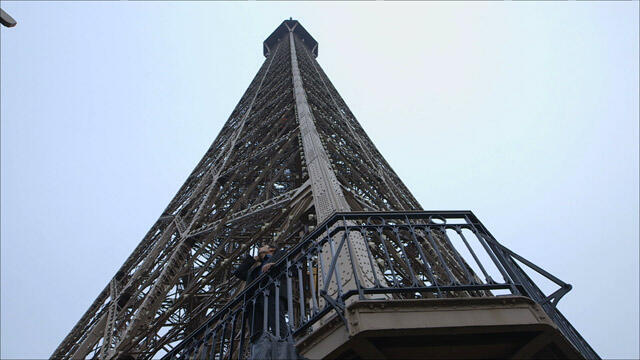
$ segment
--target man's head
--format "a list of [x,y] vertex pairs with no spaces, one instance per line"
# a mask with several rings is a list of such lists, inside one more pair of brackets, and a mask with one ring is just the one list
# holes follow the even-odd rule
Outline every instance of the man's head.
[[273,244],[263,244],[258,250],[258,256],[261,260],[267,255],[273,255],[277,247]]

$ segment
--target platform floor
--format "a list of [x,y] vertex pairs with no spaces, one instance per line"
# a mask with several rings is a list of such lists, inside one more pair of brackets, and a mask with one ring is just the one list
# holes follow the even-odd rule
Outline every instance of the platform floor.
[[498,296],[499,297],[404,300],[370,300],[354,302],[347,307],[346,316],[348,328],[339,317],[335,316],[316,328],[314,332],[298,341],[297,346],[300,353],[310,359],[476,359],[498,358],[529,359],[537,358],[552,359],[582,358],[581,356],[548,318],[542,308],[526,297]]

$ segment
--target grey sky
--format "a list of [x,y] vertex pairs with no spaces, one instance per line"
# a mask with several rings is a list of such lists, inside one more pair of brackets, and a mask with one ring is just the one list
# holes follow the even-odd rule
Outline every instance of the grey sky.
[[319,42],[319,62],[371,138],[425,209],[468,209],[474,211],[500,242],[575,286],[558,307],[602,357],[610,358],[638,358],[638,39],[638,2],[469,3],[329,3],[13,2],[3,1],[1,6],[19,22],[15,28],[1,30],[1,195],[1,314],[1,358],[43,358],[49,356],[103,288],[156,219],[209,146],[263,61],[261,43],[284,18],[295,17]]

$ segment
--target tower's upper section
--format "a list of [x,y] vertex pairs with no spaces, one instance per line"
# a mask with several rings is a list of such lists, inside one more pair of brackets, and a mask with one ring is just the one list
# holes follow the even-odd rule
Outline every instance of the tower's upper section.
[[309,49],[316,58],[318,55],[318,43],[297,20],[290,19],[282,22],[274,31],[263,43],[263,53],[266,58],[269,54],[271,49],[276,48],[273,46],[279,42],[285,35],[289,33],[289,29],[293,29],[293,31]]

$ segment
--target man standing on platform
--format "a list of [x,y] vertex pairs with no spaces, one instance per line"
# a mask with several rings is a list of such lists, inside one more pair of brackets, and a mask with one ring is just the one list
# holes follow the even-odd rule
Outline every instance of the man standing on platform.
[[[279,274],[272,274],[272,278],[280,280],[279,296],[276,293],[276,287],[272,285],[268,287],[268,295],[264,296],[262,292],[248,294],[247,299],[250,299],[255,295],[255,301],[248,300],[245,309],[245,315],[247,319],[250,331],[251,355],[251,360],[264,359],[298,359],[294,344],[285,317],[287,306],[287,286],[286,277]],[[285,254],[285,250],[278,250],[274,244],[265,244],[258,249],[258,255],[254,256],[247,254],[240,265],[232,274],[243,281],[248,285],[262,274],[268,272],[274,264]],[[279,323],[277,327],[280,334],[276,334],[276,315]],[[279,297],[278,308],[276,310],[276,297]],[[264,313],[266,300],[267,315]]]

